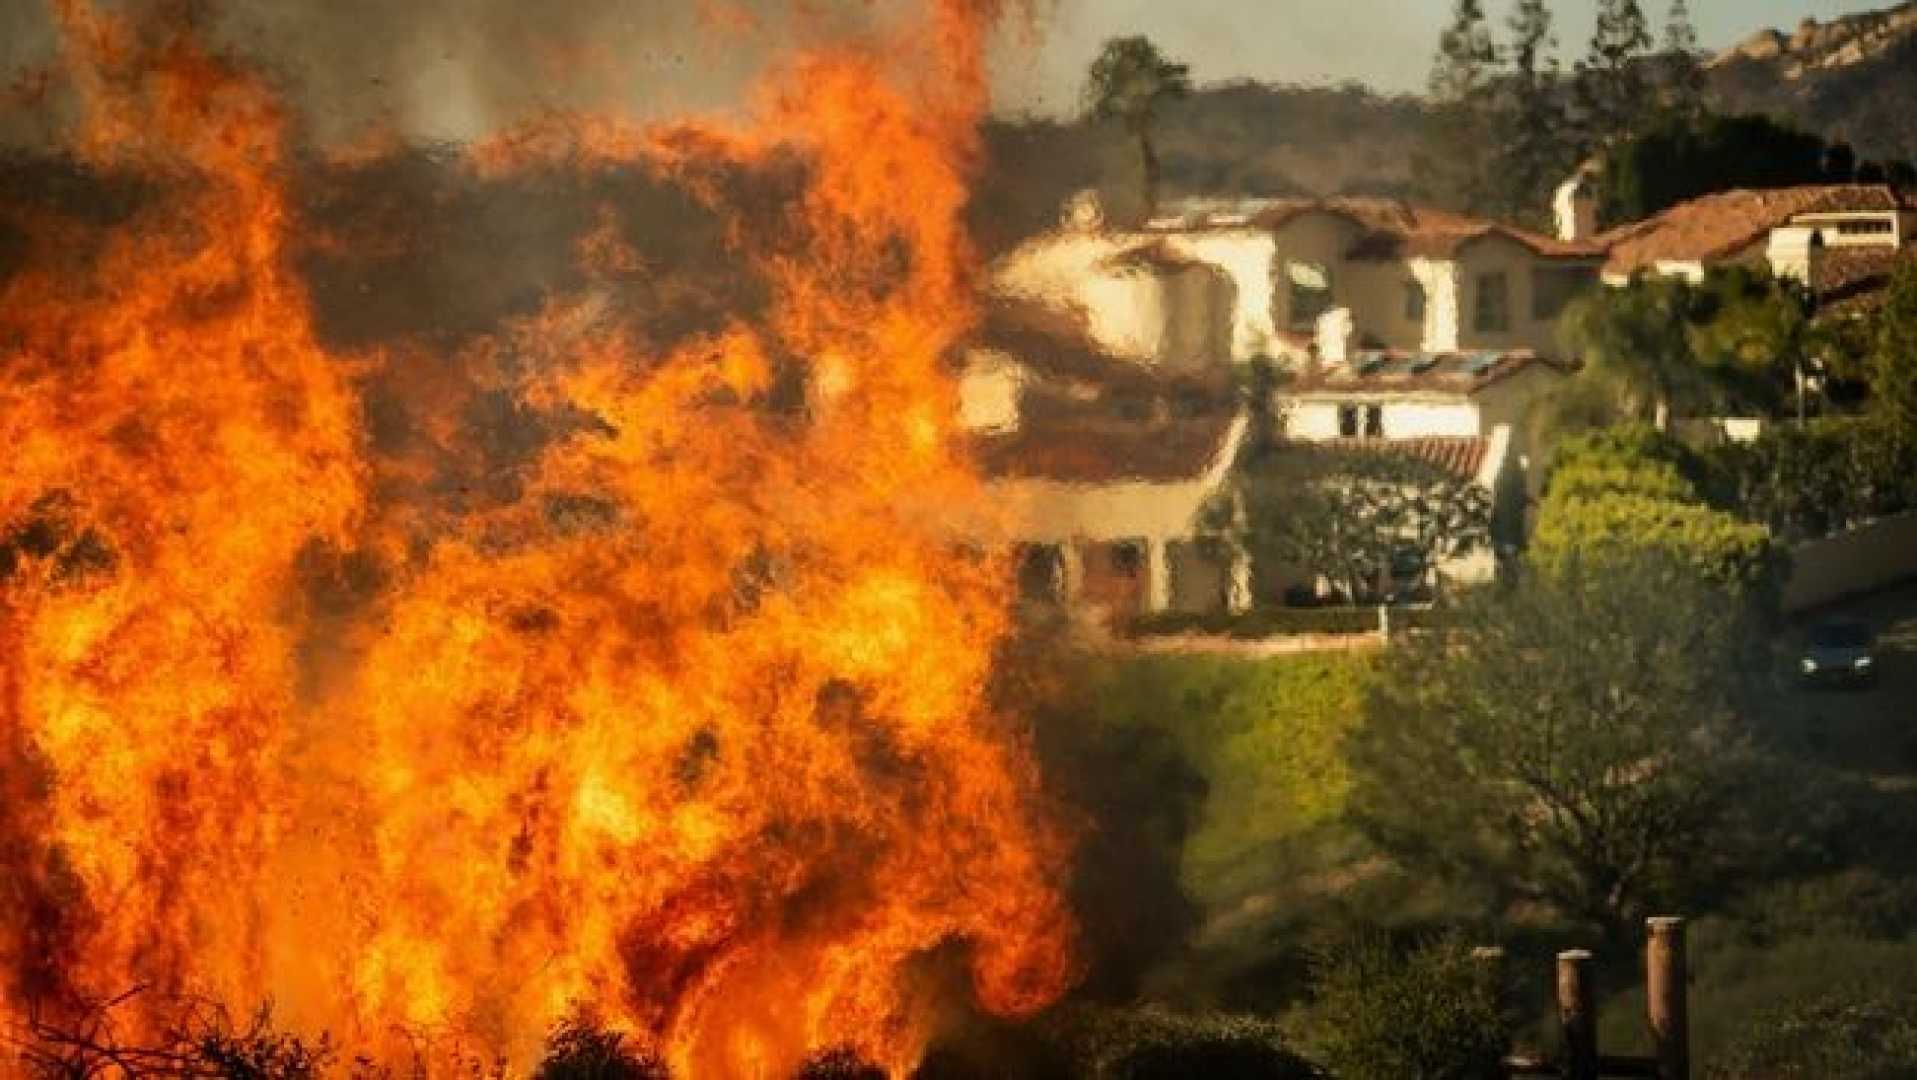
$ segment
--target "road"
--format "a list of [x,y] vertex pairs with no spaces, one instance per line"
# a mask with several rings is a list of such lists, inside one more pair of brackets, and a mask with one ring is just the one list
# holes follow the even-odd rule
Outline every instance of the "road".
[[[1883,786],[1917,786],[1917,582],[1852,602],[1838,605],[1816,614],[1864,620],[1876,631],[1879,680],[1875,688],[1856,690],[1835,689],[1797,690],[1784,705],[1792,719],[1802,724],[1807,735],[1828,754],[1832,762],[1878,778]],[[1804,640],[1800,623],[1784,635],[1789,652],[1782,662],[1792,664]]]

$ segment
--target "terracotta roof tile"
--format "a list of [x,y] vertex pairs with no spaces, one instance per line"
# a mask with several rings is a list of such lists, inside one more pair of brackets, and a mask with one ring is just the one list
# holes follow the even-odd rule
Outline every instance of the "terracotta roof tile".
[[980,436],[974,442],[978,462],[988,477],[1042,479],[1073,483],[1180,482],[1200,479],[1228,449],[1226,444],[1234,426],[1235,416],[1223,412],[1153,424],[1090,416],[1029,422],[1012,432]]
[[1820,313],[1828,314],[1856,314],[1873,309],[1881,302],[1884,291],[1897,271],[1905,265],[1917,264],[1917,245],[1907,245],[1899,250],[1886,247],[1829,247],[1819,261],[1814,286]]
[[1472,480],[1478,476],[1489,450],[1489,440],[1484,438],[1466,438],[1427,437],[1410,439],[1341,439],[1293,445],[1297,450],[1352,451],[1408,455],[1436,466],[1458,477]]
[[1087,319],[1083,310],[1021,299],[999,298],[988,304],[971,342],[974,346],[1004,353],[1037,375],[1110,388],[1160,393],[1184,387],[1220,391],[1228,387],[1230,373],[1220,364],[1202,372],[1187,371],[1169,372],[1116,355],[1098,344],[1089,332]]
[[1771,231],[1803,213],[1882,212],[1909,207],[1908,199],[1887,186],[1815,185],[1765,190],[1741,189],[1712,194],[1674,206],[1651,218],[1600,234],[1596,242],[1610,251],[1605,272],[1622,275],[1648,268],[1660,261],[1698,262],[1727,258],[1764,239]]
[[1314,371],[1302,371],[1280,388],[1286,395],[1382,393],[1433,393],[1470,396],[1532,367],[1540,366],[1563,375],[1570,367],[1529,350],[1439,353],[1395,351],[1360,351],[1349,363],[1325,365]]
[[1233,213],[1220,217],[1201,210],[1154,224],[1153,231],[1175,232],[1224,227],[1276,230],[1309,213],[1325,213],[1344,218],[1358,226],[1363,233],[1347,257],[1358,259],[1391,259],[1409,256],[1450,258],[1470,243],[1497,236],[1519,243],[1542,257],[1590,259],[1601,257],[1604,250],[1592,244],[1572,244],[1502,223],[1384,198],[1336,197],[1324,199],[1281,199],[1265,201],[1252,215]]

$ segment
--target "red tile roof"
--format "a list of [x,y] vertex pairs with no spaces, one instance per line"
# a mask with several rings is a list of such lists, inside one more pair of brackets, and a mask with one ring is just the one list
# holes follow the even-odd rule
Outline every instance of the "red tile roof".
[[1003,352],[1036,375],[1112,389],[1160,393],[1183,387],[1221,393],[1228,389],[1230,374],[1223,365],[1213,365],[1205,371],[1168,371],[1112,353],[1092,339],[1083,310],[1021,299],[1001,298],[990,301],[971,340],[974,346]]
[[1173,232],[1227,226],[1276,230],[1307,214],[1322,213],[1340,217],[1359,226],[1362,235],[1347,255],[1354,259],[1386,260],[1407,257],[1453,258],[1467,245],[1493,236],[1508,239],[1545,258],[1592,259],[1602,257],[1603,249],[1591,244],[1572,244],[1502,223],[1384,198],[1339,197],[1324,199],[1279,199],[1263,203],[1256,213],[1219,218],[1199,212],[1174,223],[1155,226],[1156,231]]
[[1293,444],[1294,450],[1390,453],[1407,455],[1436,466],[1456,476],[1467,479],[1476,479],[1489,451],[1489,440],[1484,438],[1425,437],[1412,439],[1340,439],[1317,442]]
[[1090,416],[1026,422],[1012,432],[978,436],[974,442],[978,462],[988,476],[1100,484],[1127,482],[1171,483],[1198,480],[1225,454],[1236,417],[1223,412],[1153,424]]
[[1818,263],[1813,285],[1820,313],[1853,314],[1874,309],[1882,300],[1884,291],[1901,267],[1917,264],[1917,244],[1910,244],[1900,249],[1885,247],[1845,247],[1827,248]]
[[1287,395],[1365,393],[1434,393],[1470,396],[1528,369],[1539,367],[1560,374],[1568,374],[1571,367],[1528,350],[1454,353],[1414,353],[1394,350],[1358,352],[1349,363],[1324,365],[1316,370],[1305,369],[1279,388]]
[[1605,232],[1596,241],[1609,251],[1605,272],[1622,275],[1649,268],[1659,261],[1704,262],[1728,258],[1765,239],[1770,232],[1802,214],[1856,212],[1860,213],[1912,209],[1908,198],[1887,186],[1815,185],[1765,190],[1741,189],[1717,193],[1679,204],[1651,218]]

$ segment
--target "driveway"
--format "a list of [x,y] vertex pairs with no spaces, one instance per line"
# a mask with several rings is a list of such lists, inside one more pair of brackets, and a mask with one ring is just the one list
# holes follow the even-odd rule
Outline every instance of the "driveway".
[[1832,762],[1878,778],[1882,786],[1917,786],[1917,581],[1855,601],[1835,605],[1796,621],[1783,635],[1781,664],[1793,664],[1803,643],[1803,627],[1819,618],[1838,617],[1861,620],[1876,630],[1879,682],[1873,689],[1795,689],[1783,703],[1785,710],[1829,756]]

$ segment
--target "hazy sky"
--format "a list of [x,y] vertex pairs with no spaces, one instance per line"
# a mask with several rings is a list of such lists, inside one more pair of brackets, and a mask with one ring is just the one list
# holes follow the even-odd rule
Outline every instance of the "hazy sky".
[[[1073,107],[1084,71],[1103,40],[1116,35],[1144,33],[1169,54],[1190,64],[1200,83],[1245,78],[1277,82],[1335,83],[1354,78],[1386,91],[1422,90],[1440,29],[1453,7],[1451,0],[1055,0],[1037,54],[1008,49],[998,68],[1000,109],[1051,111]],[[1769,25],[1791,31],[1806,15],[1824,19],[1848,13],[1893,6],[1895,0],[1689,0],[1704,45],[1716,50]],[[1592,30],[1596,0],[1555,0],[1559,39],[1567,60],[1582,54]],[[1643,6],[1661,35],[1668,0],[1643,0]],[[1499,27],[1514,0],[1486,0],[1486,9]]]

